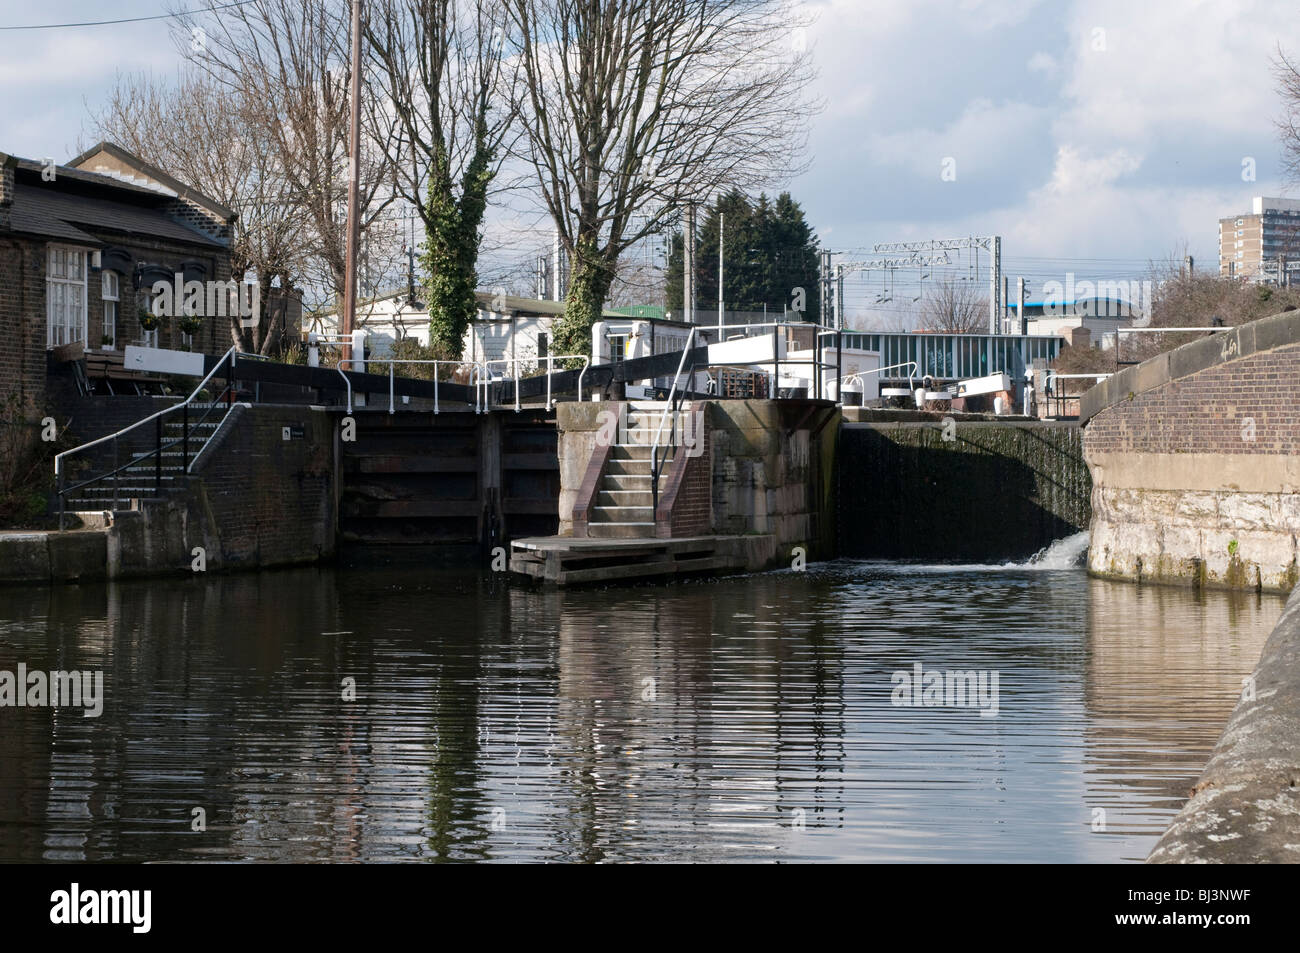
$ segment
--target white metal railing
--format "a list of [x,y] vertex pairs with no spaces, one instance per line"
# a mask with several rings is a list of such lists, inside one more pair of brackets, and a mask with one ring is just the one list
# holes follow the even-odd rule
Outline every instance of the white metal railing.
[[[535,363],[534,359],[526,358],[504,358],[479,361],[472,378],[475,386],[476,413],[480,408],[479,387],[482,389],[482,412],[487,412],[490,408],[490,387],[498,378],[493,378],[491,369],[492,365],[504,365],[508,368],[514,367],[514,377],[501,376],[500,380],[511,380],[514,385],[514,408],[517,413],[522,409],[519,389],[522,378],[518,372],[518,365]],[[546,410],[553,409],[552,388],[552,374],[567,372],[568,369],[556,370],[554,366],[555,362],[580,359],[583,363],[577,382],[577,401],[582,402],[582,387],[586,372],[590,364],[590,359],[585,355],[550,355],[538,360],[547,361],[546,380]]]
[[[345,382],[347,397],[347,413],[353,413],[353,394],[352,383],[343,365],[362,364],[387,364],[389,368],[389,414],[395,413],[395,365],[434,365],[434,414],[440,413],[438,366],[468,367],[470,371],[469,385],[475,393],[475,414],[490,411],[490,385],[497,380],[510,380],[515,384],[515,412],[522,411],[522,406],[519,385],[522,378],[518,376],[493,378],[490,365],[503,364],[507,366],[532,363],[531,359],[515,358],[472,361],[377,358],[373,356],[359,359],[340,360],[335,370]],[[563,372],[554,368],[553,362],[574,359],[584,361],[577,382],[577,398],[582,401],[582,387],[590,361],[584,355],[555,355],[544,360],[552,363],[546,372],[546,410],[553,409],[552,386],[552,374]]]
[[347,387],[347,405],[349,415],[353,412],[351,381],[343,370],[342,365],[355,363],[372,364],[387,364],[389,368],[389,414],[395,414],[395,365],[433,365],[434,369],[433,383],[434,387],[434,414],[440,413],[440,403],[438,369],[438,365],[453,365],[457,367],[464,367],[467,362],[450,360],[398,359],[368,357],[355,361],[351,359],[340,360],[337,370],[344,380]]
[[[679,362],[652,445],[651,458],[652,522],[656,518],[658,498],[658,489],[660,468],[658,457],[659,445],[665,423],[670,414],[675,414],[673,407],[675,394],[688,356],[692,349],[697,328],[692,327],[689,332]],[[676,416],[673,420],[673,432],[675,436]],[[694,367],[692,363],[692,377],[694,372]]]
[[908,374],[909,393],[914,391],[913,383],[915,374],[918,370],[917,363],[911,361],[860,371],[840,378],[840,382],[852,379],[857,379],[865,394],[865,385],[861,378],[865,375],[876,374],[907,367],[911,369]]
[[[186,399],[161,410],[113,433],[59,453],[54,457],[54,472],[59,500],[60,512],[59,516],[60,530],[64,529],[65,489],[63,482],[65,473],[64,460],[72,455],[119,438],[151,422],[158,422],[157,426],[161,427],[161,417],[182,410],[188,417],[188,408],[218,373],[224,365],[228,363],[227,378],[232,376],[239,351],[237,346],[232,346],[205,376]],[[139,465],[137,460],[68,489],[75,489],[114,475],[126,466]],[[156,469],[160,471],[163,446],[161,436],[153,453],[157,454]],[[188,420],[186,430],[178,442],[188,442]],[[191,461],[184,460],[184,466],[187,473]],[[231,404],[227,399],[227,411]]]

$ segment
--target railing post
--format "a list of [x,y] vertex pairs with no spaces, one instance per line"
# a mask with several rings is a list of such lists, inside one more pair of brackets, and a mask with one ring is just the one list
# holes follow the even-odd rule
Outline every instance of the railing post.
[[774,346],[773,365],[774,367],[772,393],[770,397],[778,400],[780,392],[780,376],[779,372],[780,326],[775,324],[773,328]]
[[229,365],[227,377],[227,389],[226,396],[227,412],[231,408],[235,386],[235,355],[233,351],[229,356]]
[[189,406],[188,401],[183,405],[183,425],[182,448],[182,466],[181,471],[183,475],[186,471],[188,466],[188,455],[189,421],[188,408]]
[[155,491],[156,495],[161,495],[162,439],[163,428],[161,416],[155,418],[155,431],[156,441],[155,464]]
[[837,356],[836,369],[837,382],[836,387],[836,399],[838,404],[843,405],[844,403],[841,393],[843,370],[842,365],[843,350],[842,339],[843,335],[842,331],[837,331],[836,336],[836,352]]
[[64,493],[65,478],[61,466],[58,473],[57,484],[59,503],[59,529],[61,533],[65,528],[65,509],[66,501]]
[[117,509],[119,497],[118,491],[120,486],[119,478],[117,474],[119,463],[119,448],[118,439],[115,435],[113,439],[114,463],[113,486],[114,491],[113,502],[113,510]]
[[394,364],[391,360],[389,364],[390,368],[389,380],[390,388],[390,403],[389,412],[391,416],[395,411],[394,400]]
[[438,362],[434,361],[434,378],[435,400],[434,414],[437,415],[439,412],[439,387],[438,366]]

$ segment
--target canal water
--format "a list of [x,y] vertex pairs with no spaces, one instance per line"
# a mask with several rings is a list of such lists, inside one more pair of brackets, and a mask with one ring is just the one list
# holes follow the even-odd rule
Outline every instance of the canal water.
[[1027,565],[903,565],[843,560],[792,571],[669,585],[578,591],[530,590],[489,572],[316,569],[0,592],[0,670],[98,670],[104,673],[103,713],[94,719],[73,708],[0,707],[0,860],[126,861],[526,860],[531,861],[1140,861],[1186,797],[1283,607],[1283,599],[1135,586],[1089,579],[1077,563],[1086,540],[1077,536]]

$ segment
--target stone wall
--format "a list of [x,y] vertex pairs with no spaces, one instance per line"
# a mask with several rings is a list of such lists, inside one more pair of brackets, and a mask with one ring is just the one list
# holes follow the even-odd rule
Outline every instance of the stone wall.
[[839,549],[845,555],[866,558],[910,558],[976,560],[1024,559],[1056,540],[1087,528],[1089,517],[1089,481],[1079,429],[1069,423],[993,420],[916,412],[927,419],[893,423],[881,420],[844,425],[840,460]]
[[1297,580],[1297,536],[1300,532],[1300,353],[1300,311],[1260,320],[1195,342],[1128,369],[1089,391],[1082,402],[1085,456],[1093,476],[1090,570],[1104,577],[1290,592]]
[[[775,538],[777,562],[787,562],[792,547],[803,547],[809,559],[828,558],[834,555],[835,456],[838,434],[838,409],[828,401],[712,400],[693,402],[693,407],[704,410],[708,468],[700,475],[690,468],[674,509],[674,535],[761,535]],[[573,508],[592,453],[595,449],[601,411],[617,408],[615,403],[571,402],[556,405],[561,479],[559,514],[561,535],[573,534]],[[711,495],[707,528],[697,518],[707,503],[698,496],[706,487]],[[684,507],[679,522],[676,507]]]
[[785,560],[795,546],[803,548],[810,559],[825,559],[835,556],[835,463],[839,430],[839,409],[830,401],[721,400],[709,402],[708,428],[711,436],[713,533],[736,535],[769,534],[775,538],[778,555]]

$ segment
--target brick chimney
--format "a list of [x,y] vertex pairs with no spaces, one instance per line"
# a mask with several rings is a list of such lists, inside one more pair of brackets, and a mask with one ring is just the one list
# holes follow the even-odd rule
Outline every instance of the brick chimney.
[[0,231],[8,231],[11,227],[11,212],[15,186],[15,171],[18,161],[16,157],[0,152]]

